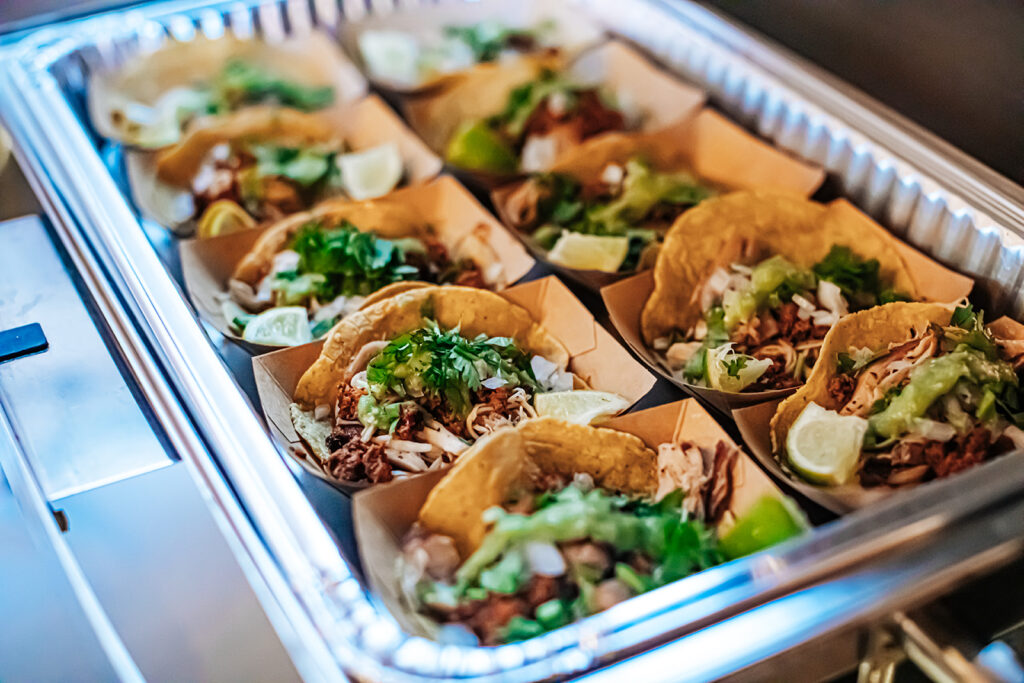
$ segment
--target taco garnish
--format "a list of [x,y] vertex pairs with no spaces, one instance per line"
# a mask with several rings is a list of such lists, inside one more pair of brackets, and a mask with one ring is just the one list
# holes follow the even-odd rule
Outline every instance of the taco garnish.
[[410,33],[398,30],[367,30],[358,35],[358,48],[372,78],[397,86],[412,88],[434,80],[441,76],[469,68],[475,64],[494,61],[516,55],[545,49],[546,39],[555,29],[554,21],[542,21],[527,27],[513,27],[491,20],[465,25],[444,25],[434,40],[422,40]]
[[562,153],[585,140],[602,133],[635,127],[640,121],[614,101],[614,95],[596,86],[577,83],[563,73],[544,68],[536,78],[511,90],[501,110],[486,119],[463,121],[448,142],[446,156],[451,163],[469,169],[495,173],[536,172],[548,169]]
[[378,200],[361,203],[341,202],[327,203],[310,212],[289,217],[267,231],[237,266],[227,286],[234,312],[225,316],[234,330],[245,338],[246,327],[255,316],[269,309],[285,306],[303,306],[308,310],[311,340],[323,337],[340,318],[365,304],[368,296],[390,285],[406,282],[486,287],[500,284],[488,280],[491,263],[478,264],[471,258],[455,253],[412,210],[393,202]]
[[[1020,371],[1024,363],[1024,327],[1004,317],[986,329],[982,313],[971,306],[896,303],[852,315],[835,326],[822,347],[822,358],[804,388],[782,403],[771,423],[773,448],[795,473],[813,483],[834,486],[857,480],[862,486],[901,486],[947,476],[1024,445],[1024,398],[1021,394]],[[841,443],[812,438],[813,434],[847,434]]]
[[738,527],[729,509],[736,482],[731,475],[740,450],[721,440],[708,452],[690,442],[660,444],[656,453],[632,434],[539,418],[502,430],[476,445],[430,493],[405,541],[401,583],[414,606],[440,623],[469,630],[486,646],[530,638],[603,610],[632,597],[799,533],[805,523],[777,498],[761,498],[743,516],[759,518],[761,543],[738,549],[721,530]]
[[[641,330],[644,343],[655,352],[657,359],[678,381],[729,393],[790,389],[803,384],[811,372],[827,331],[844,315],[888,302],[922,300],[956,291],[964,297],[972,284],[964,277],[943,275],[949,272],[907,247],[844,201],[825,205],[793,196],[762,191],[730,193],[706,200],[681,216],[668,232],[654,268],[654,289],[641,313]],[[919,280],[914,273],[920,271],[930,275]],[[912,272],[909,263],[913,262],[919,271]]]
[[[571,392],[583,383],[568,368],[569,355],[561,344],[532,320],[527,312],[498,295],[482,290],[456,286],[439,287],[425,286],[382,299],[342,319],[331,332],[320,359],[302,376],[291,411],[296,430],[332,476],[343,481],[389,481],[395,468],[408,472],[426,471],[450,463],[478,439],[499,428],[537,416],[536,395],[548,392]],[[616,396],[604,416],[627,408],[627,403]]]
[[[201,216],[207,208],[219,201],[233,201],[258,220],[274,220],[307,208],[326,197],[341,196],[364,199],[385,194],[398,185],[404,174],[403,161],[396,143],[388,143],[369,149],[353,150],[335,132],[329,122],[319,116],[294,109],[260,106],[243,109],[227,116],[204,122],[191,128],[179,144],[163,151],[157,157],[156,173],[159,179],[172,186],[188,190],[192,195],[195,217]],[[369,183],[366,174],[374,175]]]
[[502,198],[504,212],[514,228],[529,233],[538,246],[548,251],[552,260],[571,267],[576,260],[573,255],[564,253],[567,232],[620,240],[621,259],[612,259],[597,269],[612,272],[626,272],[652,265],[662,235],[681,212],[714,194],[714,190],[698,181],[692,174],[682,170],[662,171],[654,168],[640,155],[623,162],[609,161],[600,175],[585,182],[567,173],[554,172],[534,175]]

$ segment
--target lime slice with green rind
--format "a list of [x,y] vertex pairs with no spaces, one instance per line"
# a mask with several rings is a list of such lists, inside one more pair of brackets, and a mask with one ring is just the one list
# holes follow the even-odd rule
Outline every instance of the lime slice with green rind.
[[786,448],[789,464],[795,472],[812,483],[829,486],[841,485],[851,480],[857,470],[864,439],[868,425],[867,420],[856,416],[841,416],[836,411],[828,410],[813,402],[804,409],[790,428],[786,440]]
[[295,346],[311,342],[312,338],[307,311],[303,306],[286,306],[268,310],[256,316],[246,325],[242,339],[252,343],[280,346]]
[[569,268],[591,270],[613,273],[618,271],[627,255],[629,246],[629,237],[588,235],[570,232],[564,232],[549,252],[548,257],[551,262]]
[[578,424],[584,425],[610,417],[628,408],[629,404],[624,398],[613,393],[588,390],[574,390],[538,394],[534,400],[535,408],[539,416],[547,416]]
[[719,540],[719,548],[726,559],[731,560],[751,554],[803,533],[809,527],[803,515],[791,500],[765,495],[756,501]]
[[493,130],[482,119],[463,123],[459,126],[449,142],[446,155],[447,161],[456,166],[467,169],[495,173],[515,173],[518,169],[518,161],[511,147]]

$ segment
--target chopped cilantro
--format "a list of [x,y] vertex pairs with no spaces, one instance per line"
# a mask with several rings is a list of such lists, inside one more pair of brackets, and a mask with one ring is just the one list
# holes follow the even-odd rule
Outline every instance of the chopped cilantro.
[[304,111],[312,111],[329,106],[334,99],[334,90],[331,86],[317,87],[305,86],[279,78],[244,60],[234,59],[228,62],[214,81],[210,113],[222,113],[235,110],[243,106],[261,103],[272,102]]
[[847,353],[841,352],[837,354],[837,368],[839,373],[846,374],[855,369],[856,361]]
[[471,392],[480,389],[483,380],[493,376],[503,378],[509,387],[523,386],[535,390],[538,386],[530,364],[531,357],[518,348],[511,338],[480,336],[470,339],[462,336],[458,328],[444,331],[432,320],[426,320],[422,327],[391,340],[386,347],[371,360],[366,371],[370,394],[379,402],[394,394],[400,397],[425,395],[444,400],[458,415],[467,416],[471,407]]
[[532,43],[535,39],[534,32],[523,29],[517,29],[499,26],[492,22],[482,22],[465,26],[445,26],[443,30],[445,37],[458,40],[466,44],[472,50],[476,62],[487,62],[495,60],[505,48],[516,41]]
[[373,232],[363,232],[347,221],[337,228],[325,229],[317,222],[308,223],[299,230],[291,242],[291,249],[299,254],[298,270],[276,274],[275,290],[288,290],[288,281],[303,277],[309,283],[305,291],[307,295],[315,294],[323,301],[329,301],[339,296],[367,295],[390,283],[415,278],[419,272],[417,268],[406,264],[406,253],[411,249],[423,249],[421,244],[407,240],[401,242],[379,238]]
[[846,246],[834,245],[825,258],[812,268],[818,278],[830,281],[838,286],[854,311],[866,308],[882,303],[910,300],[906,296],[883,286],[880,274],[880,265],[877,259],[863,259]]

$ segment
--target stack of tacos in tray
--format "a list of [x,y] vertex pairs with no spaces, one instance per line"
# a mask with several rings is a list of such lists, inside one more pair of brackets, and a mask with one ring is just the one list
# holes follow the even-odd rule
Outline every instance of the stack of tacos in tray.
[[818,188],[824,176],[822,170],[800,162],[758,139],[714,111],[706,109],[675,126],[652,133],[610,133],[584,143],[563,155],[550,171],[495,190],[491,196],[504,223],[521,234],[538,255],[567,270],[568,274],[590,283],[604,283],[621,274],[652,267],[665,232],[682,212],[716,193],[744,189],[776,190],[808,196]]
[[449,6],[440,5],[417,8],[415,13],[395,13],[346,22],[342,28],[342,40],[352,54],[358,54],[369,78],[380,87],[406,94],[423,91],[441,86],[476,64],[507,61],[522,55],[541,53],[571,55],[603,38],[601,30],[573,8],[563,3],[551,3],[540,0],[501,0]]
[[370,582],[401,623],[411,632],[450,642],[491,645],[530,638],[735,557],[746,555],[800,533],[807,526],[803,516],[698,405],[691,400],[616,418],[603,427],[582,426],[550,418],[535,419],[504,428],[473,445],[443,478],[416,478],[358,494],[354,501],[355,528]]
[[770,422],[771,450],[789,474],[838,494],[840,500],[854,505],[865,497],[857,495],[864,489],[889,489],[947,476],[1024,446],[1024,401],[1020,375],[1024,362],[1024,325],[1005,317],[985,325],[983,313],[968,305],[908,303],[894,303],[849,315],[834,326],[824,340],[819,361],[804,386],[780,404]]
[[548,170],[566,152],[582,142],[613,131],[655,131],[687,117],[703,103],[704,94],[660,71],[624,44],[613,41],[587,51],[568,64],[557,55],[536,54],[498,63],[479,64],[437,91],[406,100],[405,109],[411,125],[431,147],[456,167],[472,172],[477,179],[495,180],[519,173]]
[[200,313],[224,334],[258,350],[305,343],[323,337],[339,319],[391,291],[420,284],[452,284],[500,290],[522,277],[534,263],[522,247],[451,177],[442,177],[428,184],[399,190],[381,199],[359,201],[327,200],[306,211],[282,219],[264,229],[188,242],[182,245],[182,269],[188,290]]
[[679,218],[668,233],[653,270],[602,290],[613,321],[625,338],[667,377],[704,395],[722,409],[779,396],[803,384],[811,373],[827,333],[844,315],[892,301],[955,301],[969,294],[973,282],[937,264],[901,242],[842,199],[824,205],[798,197],[770,192],[738,192],[709,199]]
[[272,43],[228,37],[214,38],[198,37],[188,41],[172,41],[120,68],[97,72],[91,78],[88,104],[93,124],[102,135],[135,147],[150,149],[161,148],[177,143],[189,125],[201,119],[224,115],[255,105],[277,105],[309,112],[358,99],[366,93],[366,81],[325,35],[313,33],[302,38]]
[[403,285],[403,291],[383,291],[374,302],[340,319],[321,346],[308,345],[257,358],[257,382],[268,418],[286,440],[304,450],[308,461],[331,479],[350,486],[387,481],[400,472],[424,472],[452,462],[475,441],[498,428],[536,416],[553,415],[584,422],[601,419],[625,409],[649,389],[654,379],[629,357],[555,278],[549,278],[510,288],[502,294],[460,286]]
[[379,98],[369,97],[355,103],[312,114],[287,107],[253,106],[219,117],[194,122],[179,143],[151,155],[130,155],[127,169],[136,201],[144,211],[168,226],[181,226],[196,218],[201,238],[252,227],[260,221],[275,220],[306,209],[326,198],[368,199],[384,195],[402,183],[416,183],[435,176],[442,164]]

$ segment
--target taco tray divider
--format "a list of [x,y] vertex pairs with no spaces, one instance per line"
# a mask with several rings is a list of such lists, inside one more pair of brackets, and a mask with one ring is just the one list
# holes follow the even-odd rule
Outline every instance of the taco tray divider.
[[[345,517],[347,500],[311,478],[277,451],[250,401],[255,400],[248,353],[204,330],[182,292],[176,238],[158,226],[141,221],[127,198],[118,147],[101,142],[84,115],[89,70],[123,62],[173,36],[238,34],[275,40],[320,28],[336,34],[339,23],[372,12],[415,11],[418,1],[352,0],[171,0],[35,30],[0,51],[0,118],[13,134],[16,155],[103,315],[123,361],[217,515],[271,621],[305,678],[339,678],[343,671],[372,680],[419,680],[435,676],[535,680],[594,669],[645,652],[595,676],[672,670],[687,661],[695,679],[725,674],[806,642],[812,634],[836,634],[933,597],[967,576],[1002,564],[1021,551],[1024,497],[1024,454],[1011,455],[950,480],[906,492],[776,549],[702,573],[532,641],[490,649],[445,646],[404,635],[360,583],[344,537],[332,536],[317,515]],[[1024,315],[1024,191],[849,88],[694,4],[663,0],[580,0],[574,4],[709,92],[713,103],[742,124],[800,157],[827,167],[833,187],[919,249],[980,280],[983,303],[996,314]],[[851,663],[849,646],[836,656],[837,672]],[[744,638],[749,633],[770,633],[766,640]]]

